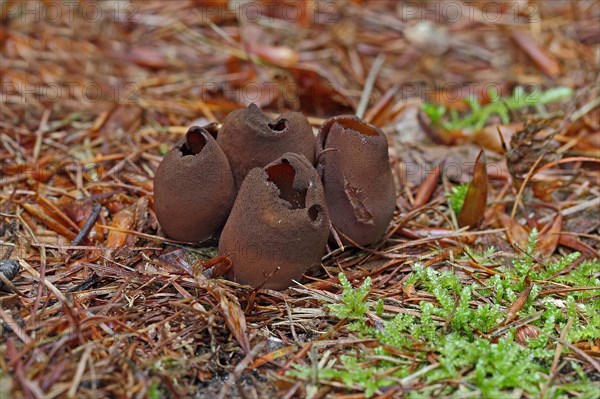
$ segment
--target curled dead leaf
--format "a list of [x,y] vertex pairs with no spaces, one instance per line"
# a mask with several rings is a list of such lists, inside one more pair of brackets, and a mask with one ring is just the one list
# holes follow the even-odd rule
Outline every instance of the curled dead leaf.
[[510,244],[514,246],[519,245],[523,246],[527,242],[529,235],[529,233],[527,229],[513,219],[503,211],[497,212],[497,217],[498,221],[502,227],[506,229],[506,235],[508,240]]
[[202,263],[205,270],[204,275],[210,278],[216,278],[224,276],[231,271],[232,267],[232,261],[226,256],[219,255]]
[[425,180],[419,188],[415,197],[414,208],[418,208],[426,204],[429,200],[433,192],[437,186],[441,172],[443,168],[443,163],[439,163],[434,169],[433,173],[429,174]]
[[560,238],[560,234],[562,230],[562,222],[563,218],[561,214],[558,214],[552,223],[548,223],[540,232],[537,244],[537,250],[542,256],[547,257],[551,256],[555,252],[559,242]]
[[521,326],[516,329],[515,339],[518,343],[522,345],[526,345],[529,340],[537,338],[540,333],[540,329],[531,324],[526,324]]
[[600,257],[600,252],[595,249],[586,243],[580,241],[573,236],[562,234],[559,239],[560,244],[585,254],[591,254],[596,257]]
[[108,233],[106,242],[108,248],[119,248],[126,244],[128,237],[132,237],[128,240],[133,240],[133,236],[130,236],[122,230],[131,230],[135,223],[135,217],[136,213],[135,209],[135,205],[130,205],[116,213],[111,224],[116,230],[111,229]]
[[529,277],[526,277],[526,281],[528,285],[519,295],[515,301],[511,305],[508,310],[507,315],[504,321],[503,320],[503,325],[507,325],[516,318],[518,312],[522,309],[526,302],[531,292],[532,288],[529,281]]
[[475,162],[473,179],[469,185],[461,210],[457,216],[458,225],[461,227],[468,226],[471,228],[475,228],[480,224],[485,212],[487,200],[488,184],[488,178],[486,168],[486,156],[482,149]]

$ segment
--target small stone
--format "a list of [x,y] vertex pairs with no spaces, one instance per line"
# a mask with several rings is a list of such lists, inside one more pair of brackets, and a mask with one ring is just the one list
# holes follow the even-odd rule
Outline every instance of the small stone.
[[433,55],[441,55],[447,51],[449,47],[448,34],[447,29],[443,27],[435,25],[427,20],[407,27],[403,32],[405,37],[412,45]]
[[[0,274],[3,274],[7,279],[11,281],[15,278],[19,271],[20,267],[19,263],[13,259],[4,259],[0,261]],[[4,287],[4,282],[0,279],[0,288]]]

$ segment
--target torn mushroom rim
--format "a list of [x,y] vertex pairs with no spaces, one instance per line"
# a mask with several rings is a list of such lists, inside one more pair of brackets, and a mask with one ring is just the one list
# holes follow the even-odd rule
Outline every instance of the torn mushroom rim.
[[217,123],[212,123],[203,127],[195,126],[190,127],[186,133],[185,137],[182,141],[176,148],[178,150],[182,157],[191,156],[197,156],[203,153],[204,148],[209,145],[210,135],[215,141],[218,134],[219,126]]
[[203,129],[206,130],[216,141],[220,128],[221,130],[222,125],[221,124],[216,122],[213,122],[209,124],[204,126]]
[[[313,181],[309,179],[306,185],[300,180],[296,179],[296,169],[287,158],[282,158],[279,163],[266,167],[263,171],[263,176],[265,176],[267,184],[271,183],[277,191],[279,198],[286,209],[291,211],[306,210],[306,197],[309,190],[313,189]],[[323,208],[318,204],[312,204],[307,211],[310,220],[316,224],[320,223],[323,217]],[[306,186],[306,188],[297,188],[297,185]]]
[[376,137],[385,137],[383,131],[377,127],[361,119],[354,115],[343,115],[339,116],[333,117],[325,121],[320,130],[318,137],[318,143],[320,151],[324,150],[329,132],[334,125],[337,124],[341,126],[344,130],[348,130],[362,136],[366,136],[366,140],[376,140]]

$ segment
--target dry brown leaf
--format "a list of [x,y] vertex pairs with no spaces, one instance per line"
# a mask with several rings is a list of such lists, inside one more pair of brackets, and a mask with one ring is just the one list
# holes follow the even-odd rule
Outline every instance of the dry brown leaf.
[[250,348],[250,344],[247,335],[247,326],[244,313],[236,298],[229,298],[225,295],[221,293],[219,300],[222,313],[226,323],[229,329],[240,345],[245,352],[249,354]]
[[327,75],[327,71],[315,66],[304,64],[300,64],[303,66],[289,68],[288,72],[292,75],[295,82],[293,88],[297,89],[296,95],[300,103],[300,106],[304,113],[317,116],[326,116],[346,114],[354,112],[354,105],[351,99],[339,90],[339,85]]
[[475,163],[473,178],[468,188],[461,210],[457,216],[458,225],[461,227],[468,226],[471,228],[475,228],[480,224],[485,212],[487,200],[488,184],[488,180],[486,168],[486,156],[482,149]]
[[273,46],[258,44],[251,45],[251,52],[255,54],[267,62],[280,67],[294,67],[298,63],[299,55],[297,52],[290,48],[281,46]]
[[546,202],[554,202],[555,200],[552,194],[558,189],[562,187],[565,184],[559,180],[555,180],[553,181],[534,181],[530,182],[530,186],[532,190],[534,196],[539,199]]
[[145,225],[149,222],[148,213],[148,196],[144,196],[139,198],[135,205],[135,217],[136,223],[135,227],[136,231],[142,232],[147,226]]
[[528,230],[523,226],[518,223],[503,211],[502,211],[497,214],[498,220],[501,226],[506,229],[506,233],[508,241],[514,246],[517,245],[523,245],[527,242],[529,235]]
[[433,173],[429,174],[425,180],[419,188],[415,197],[414,208],[418,208],[426,204],[429,200],[433,192],[437,186],[441,172],[443,164],[439,163],[434,169]]
[[513,134],[517,131],[523,129],[523,124],[519,123],[515,123],[507,125],[501,125],[493,124],[475,131],[472,136],[472,141],[480,147],[493,151],[499,154],[504,154],[505,150],[502,143],[509,143]]
[[118,58],[129,61],[138,65],[151,68],[167,68],[171,63],[168,56],[155,48],[136,46],[131,47],[123,50],[115,51],[113,55]]
[[562,222],[563,218],[561,214],[558,214],[552,223],[547,224],[540,232],[539,238],[537,244],[537,250],[542,256],[547,257],[551,256],[555,252],[559,242],[560,236],[562,229]]
[[600,257],[600,253],[595,249],[589,245],[576,239],[575,237],[568,235],[560,235],[559,244],[570,248],[585,254],[591,254],[596,257]]
[[[84,226],[92,211],[93,202],[81,200],[73,201],[69,199],[60,204],[62,209],[68,217],[72,220],[81,228]],[[88,238],[93,241],[104,242],[104,232],[96,223],[88,234]]]
[[535,339],[540,333],[540,329],[535,326],[531,324],[526,324],[517,328],[515,334],[515,341],[522,345],[526,345],[530,339]]
[[106,242],[108,248],[119,248],[126,244],[125,243],[130,235],[120,230],[131,230],[135,224],[136,218],[136,205],[131,205],[117,212],[112,221],[111,226],[119,230],[109,230]]
[[230,272],[232,267],[232,263],[230,259],[226,256],[217,256],[205,262],[203,266],[209,274],[209,277],[216,278],[224,276]]
[[504,326],[508,324],[515,319],[518,312],[522,309],[526,302],[531,292],[532,288],[528,275],[526,278],[527,287],[521,292],[517,298],[509,308],[505,319],[502,324]]
[[592,132],[585,135],[581,138],[573,148],[580,151],[585,151],[597,154],[600,153],[600,131],[595,131],[597,132]]
[[[108,117],[104,121],[104,123],[99,130],[100,133],[108,135],[115,135],[120,129],[124,132],[128,132],[132,131],[139,126],[141,120],[142,110],[138,105],[127,105],[119,104],[112,108]],[[121,100],[130,100],[132,99],[125,98]],[[123,91],[125,91],[124,87]]]

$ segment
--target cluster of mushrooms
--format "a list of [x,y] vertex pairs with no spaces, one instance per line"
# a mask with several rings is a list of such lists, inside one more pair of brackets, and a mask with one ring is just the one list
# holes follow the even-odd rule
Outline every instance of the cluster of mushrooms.
[[156,171],[154,182],[154,207],[157,218],[165,234],[172,239],[190,242],[206,242],[219,236],[219,254],[227,256],[232,262],[231,278],[242,284],[280,290],[288,287],[309,269],[321,263],[333,226],[341,242],[366,246],[380,240],[385,233],[395,211],[395,189],[389,161],[387,139],[381,130],[355,116],[336,116],[325,121],[316,138],[306,117],[299,112],[288,112],[273,121],[252,103],[248,108],[230,112],[222,126],[212,124],[202,127],[191,127],[183,139],[166,155]]

